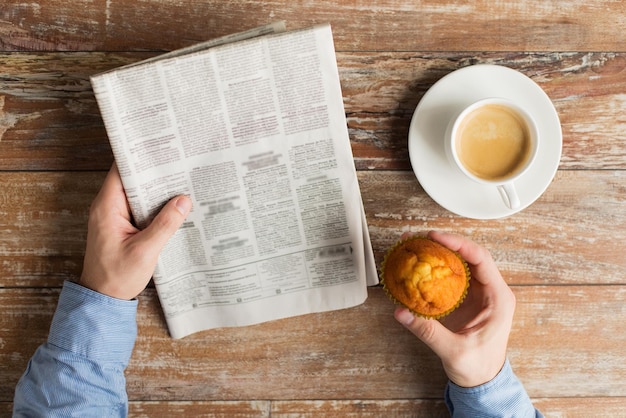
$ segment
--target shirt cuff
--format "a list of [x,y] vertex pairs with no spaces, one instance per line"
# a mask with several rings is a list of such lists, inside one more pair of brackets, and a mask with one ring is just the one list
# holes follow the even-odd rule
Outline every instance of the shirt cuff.
[[531,417],[542,416],[534,408],[522,384],[513,372],[511,365],[507,359],[502,369],[494,379],[482,385],[470,388],[462,387],[448,381],[445,397],[446,403],[453,417],[471,417],[475,416],[488,417],[500,417],[504,416],[515,417]]
[[137,335],[136,313],[138,300],[127,301],[110,297],[69,281],[65,281],[52,322],[48,339],[48,343],[95,361],[123,363],[125,368],[129,361]]

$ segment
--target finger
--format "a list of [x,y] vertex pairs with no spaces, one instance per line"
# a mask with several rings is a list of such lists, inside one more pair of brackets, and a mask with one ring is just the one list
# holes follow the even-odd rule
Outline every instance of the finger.
[[138,240],[149,246],[149,250],[160,252],[167,242],[182,224],[191,210],[192,203],[189,197],[182,195],[170,200],[161,210],[148,226],[136,236]]
[[101,187],[99,194],[103,196],[109,196],[113,194],[120,194],[120,191],[123,195],[123,187],[121,179],[119,172],[115,163],[113,163]]
[[[461,305],[460,312],[465,307],[470,310],[480,307],[481,311],[471,313],[468,317],[473,319],[463,325],[463,329],[470,329],[478,326],[491,316],[493,312],[497,312],[501,323],[505,324],[511,321],[515,307],[515,297],[503,278],[489,251],[468,239],[457,235],[431,231],[429,236],[443,245],[459,253],[468,263],[472,274],[472,278],[480,283],[470,284],[467,299],[480,295],[481,300],[477,303],[469,304],[465,303]],[[451,329],[455,329],[452,322]]]
[[115,163],[114,163],[107,174],[98,194],[92,204],[92,209],[99,209],[105,212],[106,216],[114,214],[117,215],[121,214],[125,219],[130,219],[130,211],[119,172]]
[[404,307],[400,307],[395,310],[394,318],[409,330],[419,339],[423,342],[441,358],[446,356],[450,349],[456,346],[456,336],[449,330],[436,320],[427,319],[416,316]]
[[473,264],[478,264],[483,261],[486,256],[484,249],[474,242],[466,238],[459,235],[436,231],[430,231],[428,234],[429,237],[454,251],[459,252],[468,263]]
[[500,282],[505,283],[489,251],[472,241],[468,239],[458,235],[435,231],[431,231],[427,234],[430,238],[440,243],[450,249],[459,253],[464,260],[469,264],[472,272],[472,277],[484,284],[496,284]]

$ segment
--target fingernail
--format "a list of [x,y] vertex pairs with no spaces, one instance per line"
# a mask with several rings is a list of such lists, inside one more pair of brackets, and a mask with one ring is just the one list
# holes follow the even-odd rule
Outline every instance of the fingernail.
[[412,324],[415,319],[414,315],[408,310],[406,309],[401,309],[396,312],[396,316],[395,316],[397,321],[406,326],[408,326]]
[[175,203],[175,205],[178,211],[184,216],[185,216],[190,212],[192,204],[191,199],[185,196],[178,198]]

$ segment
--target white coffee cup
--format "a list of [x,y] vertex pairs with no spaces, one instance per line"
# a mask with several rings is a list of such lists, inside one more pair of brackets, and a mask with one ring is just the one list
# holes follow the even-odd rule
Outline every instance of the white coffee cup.
[[452,164],[458,168],[466,177],[478,183],[498,189],[506,205],[511,209],[519,208],[520,200],[514,184],[528,169],[536,158],[539,141],[538,129],[532,116],[517,104],[507,99],[493,97],[477,101],[463,109],[450,123],[446,132],[445,145],[447,155]]

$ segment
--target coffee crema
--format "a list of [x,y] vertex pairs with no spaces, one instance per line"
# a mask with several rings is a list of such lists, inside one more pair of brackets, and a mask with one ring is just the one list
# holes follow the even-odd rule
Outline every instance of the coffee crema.
[[505,106],[497,104],[487,104],[472,111],[463,118],[458,127],[455,142],[456,153],[460,161],[467,170],[475,176],[484,180],[493,181],[504,180],[514,175],[526,165],[531,153],[531,140],[529,130],[523,118],[513,110]]

